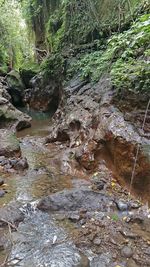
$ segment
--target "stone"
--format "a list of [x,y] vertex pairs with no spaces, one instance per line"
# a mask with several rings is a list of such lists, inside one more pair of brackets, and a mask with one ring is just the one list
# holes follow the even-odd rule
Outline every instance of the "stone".
[[130,201],[129,205],[130,209],[138,209],[141,205],[139,202],[135,201]]
[[121,251],[121,255],[126,258],[131,258],[133,256],[133,252],[132,248],[131,248],[128,246],[124,246]]
[[17,163],[17,159],[10,159],[9,162],[13,168]]
[[5,191],[2,189],[0,189],[0,197],[3,197],[5,195]]
[[97,237],[93,240],[93,244],[99,246],[101,243],[101,239]]
[[36,110],[47,111],[51,108],[52,112],[55,112],[58,107],[59,101],[59,94],[61,86],[59,79],[55,79],[55,80],[49,77],[45,80],[42,74],[43,73],[40,73],[33,77],[30,81],[30,90],[26,90],[25,92],[24,99],[24,103],[28,104],[30,107]]
[[77,213],[73,213],[69,215],[68,218],[69,220],[75,223],[76,222],[80,220],[80,215]]
[[49,196],[45,197],[39,201],[38,205],[37,205],[39,209],[43,210],[58,211],[74,211],[83,210],[83,209],[87,211],[107,211],[109,208],[109,204],[111,200],[110,196],[105,196],[88,188],[84,187],[86,188],[80,188],[68,190],[63,190],[63,191],[52,194]]
[[2,178],[0,178],[0,185],[1,187],[4,183],[4,179]]
[[23,94],[25,87],[20,76],[19,72],[18,72],[14,70],[12,70],[12,71],[8,73],[6,78],[8,86],[8,91],[11,96],[12,100],[12,103],[16,106],[20,106],[22,103]]
[[28,163],[26,158],[22,158],[18,160],[14,167],[15,170],[24,170],[28,168]]
[[4,129],[0,129],[0,156],[4,156],[8,157],[20,155],[21,151],[20,153],[20,147],[19,142],[16,137],[14,133],[12,131]]
[[[61,104],[54,115],[52,124],[49,135],[46,139],[46,143],[59,141],[64,142],[68,141],[68,146],[75,149],[75,158],[79,166],[90,171],[98,170],[100,161],[103,155],[111,156],[112,161],[117,172],[120,177],[124,178],[125,183],[129,186],[133,168],[133,164],[138,146],[140,146],[139,154],[133,184],[133,188],[137,193],[141,192],[141,196],[148,199],[150,191],[150,143],[149,139],[141,136],[132,122],[125,119],[124,113],[116,105],[118,105],[119,101],[114,102],[115,98],[114,91],[112,90],[111,79],[105,75],[104,75],[95,86],[88,84],[80,84],[73,81],[70,82],[67,87],[63,88],[62,93]],[[100,189],[103,187],[100,184]]]
[[0,156],[0,164],[5,160],[5,156]]
[[0,227],[8,224],[6,223],[9,222],[13,224],[14,226],[14,224],[18,224],[20,222],[24,220],[24,215],[21,211],[20,208],[20,204],[16,202],[12,202],[6,206],[5,206],[1,208],[0,209]]
[[31,117],[30,117],[26,114],[23,113],[14,107],[11,102],[11,97],[8,93],[9,87],[3,84],[6,84],[6,81],[4,82],[1,81],[1,76],[0,79],[0,128],[13,127],[15,131],[16,129],[16,127],[18,123],[20,123],[19,124],[18,128],[21,129],[21,127],[24,128],[29,126],[29,123],[31,127],[31,125],[30,120],[31,122]]
[[93,258],[90,263],[90,267],[109,267],[112,265],[110,265],[112,261],[112,258],[109,254],[105,253],[106,254],[102,254]]
[[124,202],[126,201],[119,200],[117,202],[116,200],[116,205],[119,211],[127,211],[128,209],[128,203]]

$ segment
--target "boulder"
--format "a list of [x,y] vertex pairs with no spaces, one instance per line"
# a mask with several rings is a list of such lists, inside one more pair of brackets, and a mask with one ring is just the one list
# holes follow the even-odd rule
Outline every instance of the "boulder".
[[4,156],[8,157],[19,156],[21,154],[19,142],[16,137],[14,133],[11,131],[4,129],[0,129],[0,156]]
[[11,98],[7,91],[8,88],[6,83],[4,79],[0,78],[0,128],[11,127],[12,127],[16,130],[20,130],[27,127],[30,127],[31,125],[30,120],[31,122],[31,116],[30,118],[27,114],[23,113],[14,107],[10,102]]
[[7,223],[10,223],[14,225],[19,223],[20,222],[24,220],[24,215],[21,211],[20,209],[20,205],[19,204],[15,202],[11,202],[10,204],[1,208],[0,209],[0,226],[4,226],[9,224]]
[[24,92],[25,87],[20,76],[19,72],[18,72],[14,70],[13,70],[7,74],[7,78],[6,78],[8,85],[8,91],[11,96],[12,100],[12,103],[16,106],[20,106],[22,104],[22,100]]
[[44,78],[42,74],[39,74],[37,75],[31,79],[30,84],[30,88],[32,89],[27,89],[25,92],[24,99],[24,103],[29,105],[31,109],[32,108],[38,110],[45,111],[52,110],[52,111],[57,109],[59,100],[60,88],[60,84],[55,80],[48,80]]
[[133,125],[132,122],[126,120],[123,113],[113,104],[114,102],[115,95],[112,87],[110,78],[104,75],[96,85],[86,84],[81,81],[77,78],[77,82],[70,82],[69,86],[64,88],[62,94],[60,104],[53,118],[53,123],[50,129],[50,134],[46,139],[46,143],[59,141],[60,142],[66,142],[66,145],[73,149],[76,160],[80,166],[89,171],[95,171],[99,170],[99,166],[101,159],[105,159],[105,155],[113,162],[117,175],[121,182],[124,180],[127,185],[129,186],[131,179],[134,164],[137,151],[138,151],[138,156],[132,186],[132,190],[139,194],[142,192],[142,198],[149,198],[150,186],[150,140],[145,135],[141,135],[137,125]]
[[107,197],[102,194],[95,192],[90,189],[86,188],[77,188],[79,189],[66,190],[51,195],[46,197],[39,201],[38,208],[42,210],[59,211],[74,211],[81,210],[94,211],[98,210],[103,211],[107,211],[108,209],[109,203],[111,202],[111,198]]

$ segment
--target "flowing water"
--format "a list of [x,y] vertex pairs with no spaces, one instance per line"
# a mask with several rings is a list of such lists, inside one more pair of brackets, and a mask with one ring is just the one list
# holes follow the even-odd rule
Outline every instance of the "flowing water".
[[[86,267],[91,266],[87,256],[82,253],[88,253],[86,252],[80,251],[73,242],[70,233],[73,229],[74,226],[68,221],[58,222],[57,218],[57,214],[51,214],[45,213],[35,208],[37,202],[41,197],[50,195],[52,193],[58,192],[64,189],[69,189],[83,185],[89,186],[88,176],[86,176],[81,172],[73,172],[73,168],[69,164],[65,155],[62,145],[56,146],[55,144],[43,145],[44,137],[47,136],[49,127],[51,123],[50,118],[51,114],[43,114],[42,112],[34,113],[32,110],[32,127],[17,133],[20,140],[22,155],[27,158],[29,165],[29,169],[22,173],[9,173],[4,177],[8,192],[3,198],[0,198],[0,207],[14,201],[18,203],[25,215],[25,220],[21,223],[20,223],[17,231],[11,233],[12,248],[8,254],[9,266],[38,267],[42,267],[46,266],[51,267]],[[0,265],[4,260],[6,255],[0,252]],[[72,172],[64,172],[64,168],[72,168]],[[95,267],[100,265],[91,265]]]
[[[5,182],[7,185],[8,193],[2,198],[0,198],[0,206],[7,204],[14,200],[24,207],[24,211],[26,215],[24,222],[19,225],[17,232],[12,233],[13,244],[11,252],[9,256],[10,266],[38,267],[43,266],[63,267],[80,266],[88,266],[88,259],[80,252],[69,238],[65,230],[57,224],[54,216],[35,210],[31,212],[28,210],[29,204],[33,205],[34,202],[42,197],[61,190],[65,188],[71,188],[73,185],[74,177],[70,175],[65,175],[61,170],[60,151],[54,144],[47,147],[43,145],[43,137],[48,134],[48,128],[50,124],[50,114],[45,114],[41,113],[31,113],[33,119],[31,128],[26,129],[18,133],[18,138],[20,138],[20,143],[23,156],[27,158],[29,165],[29,169],[22,174],[10,173],[5,177]],[[5,258],[0,254],[0,260]]]

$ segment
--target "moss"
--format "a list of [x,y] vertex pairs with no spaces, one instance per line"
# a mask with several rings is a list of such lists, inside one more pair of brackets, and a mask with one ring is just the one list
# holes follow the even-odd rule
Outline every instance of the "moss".
[[98,81],[101,76],[104,72],[110,73],[112,80],[114,86],[118,91],[126,89],[136,91],[150,90],[150,68],[148,63],[149,51],[150,29],[150,13],[142,16],[135,22],[133,24],[129,30],[119,34],[116,34],[107,41],[107,45],[106,49],[90,53],[84,55],[80,58],[75,60],[70,66],[68,70],[68,78],[76,74],[76,73],[80,73],[80,75],[83,79],[88,77],[92,82]]
[[41,64],[41,69],[43,74],[46,80],[47,79],[53,79],[57,81],[61,81],[63,78],[65,67],[65,62],[63,57],[58,53],[54,53]]

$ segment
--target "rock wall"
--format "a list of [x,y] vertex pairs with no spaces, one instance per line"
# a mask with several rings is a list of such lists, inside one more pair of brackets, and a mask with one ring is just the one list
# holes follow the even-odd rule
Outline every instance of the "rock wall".
[[20,130],[27,127],[30,127],[31,123],[30,125],[31,118],[27,115],[23,113],[14,107],[11,102],[11,97],[8,93],[8,86],[4,78],[1,77],[0,80],[0,128],[13,128],[14,132],[16,130]]
[[133,186],[137,193],[142,190],[143,195],[150,191],[150,141],[146,138],[141,136],[137,128],[128,121],[126,121],[122,112],[113,105],[114,98],[114,94],[109,77],[105,75],[100,80],[98,84],[94,86],[78,79],[72,80],[70,84],[63,91],[59,108],[53,118],[53,124],[50,130],[50,135],[47,137],[46,142],[65,142],[66,146],[70,147],[75,158],[79,165],[83,167],[86,171],[91,172],[99,170],[100,161],[103,156],[105,150],[113,162],[117,175],[128,185],[130,183],[137,150],[139,146],[139,152],[135,172],[135,176],[133,182]]

